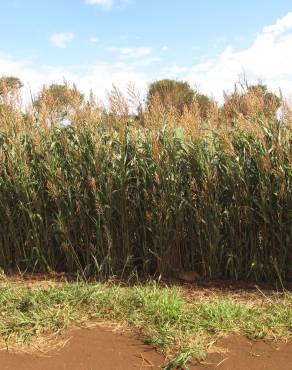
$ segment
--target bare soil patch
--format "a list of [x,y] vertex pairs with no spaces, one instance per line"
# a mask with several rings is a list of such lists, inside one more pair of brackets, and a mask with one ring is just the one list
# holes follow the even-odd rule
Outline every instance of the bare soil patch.
[[191,370],[209,369],[216,370],[292,370],[292,343],[281,343],[258,341],[253,341],[241,336],[236,335],[232,335],[218,341],[216,345],[216,349],[208,354],[206,360],[201,364],[196,366],[192,366]]
[[36,354],[17,353],[4,350],[0,351],[0,370],[6,370],[90,370],[101,369],[106,370],[159,369],[164,362],[163,356],[157,352],[152,347],[144,345],[127,333],[119,334],[110,331],[100,327],[96,327],[93,329],[76,329],[69,331],[66,335],[67,340],[63,348],[44,354],[34,353]]
[[[96,370],[101,369],[105,370],[158,369],[165,363],[165,359],[154,348],[142,344],[128,333],[115,333],[100,326],[93,329],[74,329],[68,332],[64,338],[64,347],[55,349],[45,354],[35,353],[17,353],[5,350],[0,351],[0,370]],[[215,370],[292,370],[292,344],[257,341],[251,341],[244,337],[236,335],[232,335],[220,340],[209,354],[204,362],[198,365],[191,365],[190,370],[210,369]],[[177,368],[183,370],[182,366]]]

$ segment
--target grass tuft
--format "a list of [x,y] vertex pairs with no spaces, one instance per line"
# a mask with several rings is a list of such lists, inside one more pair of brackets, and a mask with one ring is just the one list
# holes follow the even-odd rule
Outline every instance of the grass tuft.
[[218,294],[206,300],[187,299],[183,290],[175,287],[162,287],[154,283],[150,283],[145,286],[139,285],[128,287],[116,285],[100,284],[68,283],[55,286],[28,288],[12,285],[7,281],[0,289],[0,336],[8,345],[15,344],[28,344],[40,337],[58,332],[75,325],[84,326],[91,321],[106,321],[118,323],[132,329],[145,343],[154,345],[164,353],[170,360],[164,369],[171,369],[178,365],[185,366],[191,359],[202,360],[209,347],[221,336],[236,333],[256,339],[273,339],[282,340],[292,338],[292,297],[290,293],[286,293],[282,296],[272,295],[266,300],[250,298],[237,299],[231,294]]

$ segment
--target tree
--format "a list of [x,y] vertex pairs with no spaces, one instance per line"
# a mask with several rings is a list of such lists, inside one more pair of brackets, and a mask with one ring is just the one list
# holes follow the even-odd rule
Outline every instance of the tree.
[[62,122],[67,119],[68,119],[71,114],[78,111],[84,101],[84,95],[78,91],[75,85],[71,88],[65,83],[63,84],[52,84],[48,87],[44,87],[34,102],[34,106],[38,114],[46,113],[48,117],[51,124],[58,122]]
[[0,79],[0,96],[4,97],[2,96],[8,95],[13,92],[15,91],[17,92],[21,87],[22,89],[23,85],[20,79],[16,77],[12,76],[2,76]]
[[275,117],[278,109],[280,108],[281,104],[281,100],[277,95],[272,92],[268,90],[267,86],[260,83],[256,85],[251,85],[248,89],[248,93],[259,97],[263,103],[262,107],[262,111],[265,117],[267,117],[271,116]]
[[191,88],[188,82],[183,81],[179,81],[168,79],[162,79],[154,82],[150,84],[148,93],[147,98],[147,105],[150,106],[154,99],[158,97],[162,105],[166,108],[175,107],[181,114],[185,107],[190,108],[194,100],[195,95],[195,91]]
[[20,99],[19,90],[24,86],[19,78],[11,76],[2,76],[0,79],[0,124],[1,126],[6,124],[10,121],[12,116],[19,110],[20,106]]
[[207,120],[208,118],[209,113],[212,108],[212,107],[215,103],[217,107],[217,103],[213,101],[207,96],[203,94],[197,93],[195,95],[195,99],[199,108],[200,116],[202,120]]
[[209,112],[212,107],[214,103],[209,97],[196,91],[190,87],[189,83],[185,81],[179,81],[167,79],[163,79],[154,82],[150,85],[147,97],[147,102],[148,108],[157,97],[161,104],[166,108],[174,107],[181,115],[186,107],[190,111],[194,106],[195,102],[199,111],[199,115],[202,120],[207,120]]
[[229,95],[225,94],[225,102],[223,108],[223,112],[227,118],[234,118],[241,115],[246,118],[253,116],[260,116],[264,118],[275,118],[277,111],[281,105],[281,99],[274,93],[269,91],[266,85],[260,83],[252,85],[248,85],[247,82],[245,86],[241,84],[241,91],[236,85],[234,92]]

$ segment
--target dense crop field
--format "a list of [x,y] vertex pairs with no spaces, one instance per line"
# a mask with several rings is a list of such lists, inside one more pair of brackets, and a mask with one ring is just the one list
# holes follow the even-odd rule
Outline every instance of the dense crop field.
[[68,108],[70,124],[58,121],[44,101],[36,114],[34,110],[20,111],[15,102],[15,97],[9,96],[0,105],[0,264],[5,270],[78,272],[99,277],[112,275],[127,276],[133,272],[158,273],[168,274],[177,269],[198,271],[204,278],[227,278],[265,280],[284,280],[292,278],[292,157],[291,124],[286,115],[279,119],[274,115],[259,110],[261,101],[255,101],[256,96],[249,96],[250,104],[245,114],[236,111],[236,101],[229,99],[223,110],[213,103],[205,117],[199,116],[197,104],[180,112],[165,107],[156,100],[137,115],[130,114],[124,98],[116,90],[110,98],[110,107],[105,111],[91,101]]

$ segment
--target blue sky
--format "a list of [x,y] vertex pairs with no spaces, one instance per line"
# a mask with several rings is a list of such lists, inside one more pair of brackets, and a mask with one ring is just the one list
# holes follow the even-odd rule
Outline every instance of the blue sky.
[[0,30],[0,74],[9,74],[18,75],[29,88],[35,91],[44,83],[59,82],[65,78],[70,82],[75,82],[83,90],[88,92],[91,87],[100,97],[114,83],[123,90],[129,81],[136,84],[137,88],[143,91],[149,82],[155,79],[167,77],[187,80],[204,93],[212,94],[219,100],[223,89],[230,89],[244,71],[248,79],[252,81],[260,78],[273,89],[281,88],[288,93],[292,88],[292,0],[248,0],[239,2],[222,0],[70,0],[0,0],[1,17]]

